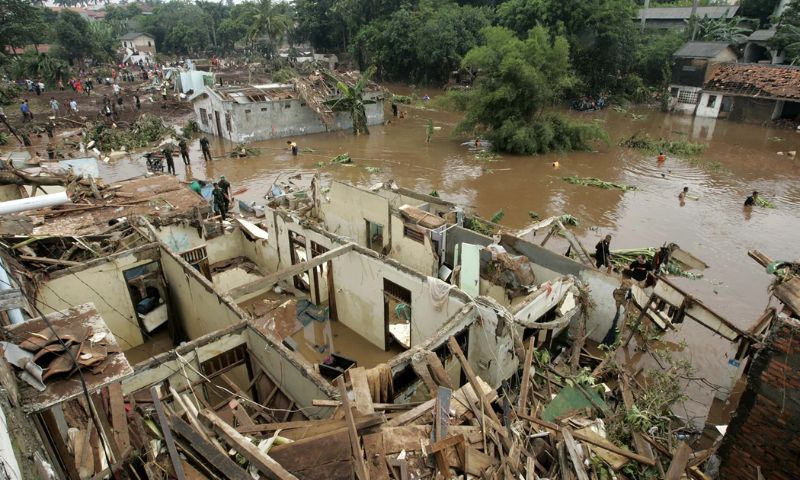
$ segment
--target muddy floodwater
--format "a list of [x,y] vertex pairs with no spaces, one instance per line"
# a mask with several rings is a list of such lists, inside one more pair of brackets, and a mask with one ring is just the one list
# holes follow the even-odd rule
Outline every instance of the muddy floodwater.
[[[392,179],[402,186],[426,193],[436,190],[445,199],[469,206],[487,218],[500,209],[504,211],[503,225],[522,228],[530,223],[529,212],[537,212],[542,218],[567,212],[581,220],[575,232],[590,251],[605,233],[613,234],[612,249],[657,246],[673,241],[711,265],[701,280],[677,279],[677,283],[741,328],[750,328],[766,305],[769,275],[746,255],[749,249],[757,249],[776,259],[800,259],[800,160],[775,154],[780,151],[800,150],[800,133],[720,120],[698,119],[643,109],[620,113],[610,108],[598,113],[569,113],[579,119],[600,122],[612,136],[611,145],[598,145],[598,151],[537,156],[504,155],[493,161],[482,160],[461,145],[466,139],[451,136],[459,118],[457,114],[408,108],[406,119],[394,119],[387,107],[387,126],[371,127],[371,135],[356,137],[347,131],[294,138],[302,153],[294,158],[286,149],[286,139],[255,143],[262,155],[243,159],[220,159],[204,165],[196,140],[193,145],[191,176],[176,157],[179,177],[215,178],[224,173],[236,189],[249,188],[237,198],[259,202],[274,181],[300,171],[316,171],[317,165],[347,151],[354,160],[353,166],[327,165],[320,170],[331,178],[365,186]],[[618,147],[619,140],[639,130],[661,137],[707,143],[708,150],[692,159],[670,157],[661,166],[653,155]],[[572,174],[637,186],[641,190],[625,192],[569,184],[561,179]],[[102,168],[110,180],[141,174],[145,161],[128,159]],[[741,208],[746,197],[754,188],[777,206],[773,209],[755,208],[750,215]],[[429,117],[438,128],[430,144],[425,143],[425,126]],[[678,194],[685,185],[697,199],[679,205]],[[212,146],[214,155],[221,155],[233,146],[217,140]],[[381,173],[367,173],[366,166],[379,168]],[[566,251],[566,244],[553,243],[556,250]]]

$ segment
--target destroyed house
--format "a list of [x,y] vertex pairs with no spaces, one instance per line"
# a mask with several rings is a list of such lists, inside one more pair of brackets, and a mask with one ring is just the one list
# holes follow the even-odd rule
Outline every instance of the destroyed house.
[[[353,127],[351,115],[347,112],[333,110],[333,105],[342,95],[326,76],[314,75],[308,77],[295,79],[294,83],[235,86],[206,86],[202,93],[192,98],[197,121],[201,131],[240,143],[348,129]],[[381,125],[384,119],[384,92],[375,86],[365,90],[363,98],[368,125]],[[341,74],[343,81],[352,85],[357,80],[353,75]]]
[[673,55],[672,75],[670,81],[670,93],[674,110],[687,113],[694,114],[703,86],[710,76],[712,66],[721,63],[737,61],[737,55],[727,42],[690,41],[686,43],[677,51]]
[[728,118],[734,120],[753,123],[764,123],[784,119],[795,121],[800,120],[800,67],[777,65],[727,63],[718,65],[711,70],[710,77],[705,84],[698,106],[697,115],[712,118]]

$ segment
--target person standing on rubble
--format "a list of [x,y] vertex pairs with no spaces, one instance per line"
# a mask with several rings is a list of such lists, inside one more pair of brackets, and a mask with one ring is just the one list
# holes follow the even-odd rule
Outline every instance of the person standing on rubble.
[[185,138],[181,138],[179,141],[179,149],[184,165],[188,166],[190,165],[190,161],[187,143]]
[[219,184],[215,182],[213,185],[212,196],[214,204],[214,210],[220,214],[221,218],[221,222],[225,220],[228,209],[228,200]]
[[611,235],[606,235],[596,246],[595,259],[596,257],[596,266],[598,269],[606,266],[609,273],[612,267],[611,264],[610,243],[611,239]]
[[218,182],[219,189],[221,189],[228,203],[232,202],[231,188],[231,184],[227,181],[225,176],[223,174]]
[[212,157],[210,151],[209,140],[204,135],[200,140],[200,144],[204,160],[204,161],[208,162],[212,160]]
[[60,106],[59,102],[53,97],[51,97],[50,104],[51,109],[53,117],[58,117]]
[[631,272],[631,276],[635,281],[640,282],[644,281],[647,277],[648,272],[652,270],[653,268],[651,263],[645,260],[644,255],[638,255],[636,260],[635,260],[630,264],[629,269]]
[[134,94],[135,108],[137,112],[141,111],[141,103],[140,98],[138,94]]
[[162,151],[165,158],[167,164],[168,172],[173,175],[176,175],[174,160],[172,154],[172,149],[171,145],[166,145]]

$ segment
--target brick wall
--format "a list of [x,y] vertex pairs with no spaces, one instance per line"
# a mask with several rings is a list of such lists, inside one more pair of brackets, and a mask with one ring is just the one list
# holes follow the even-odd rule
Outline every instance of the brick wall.
[[756,478],[756,467],[759,466],[766,480],[800,480],[800,320],[790,319],[776,319],[763,347],[754,358],[749,371],[747,389],[742,398],[718,453],[721,459],[720,479],[749,480]]

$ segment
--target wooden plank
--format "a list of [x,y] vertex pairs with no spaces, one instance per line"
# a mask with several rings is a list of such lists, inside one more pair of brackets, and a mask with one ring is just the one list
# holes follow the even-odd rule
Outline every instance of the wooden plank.
[[[120,462],[122,459],[121,453],[123,450],[119,446],[112,434],[112,428],[109,422],[109,417],[102,400],[99,394],[95,394],[90,396],[99,423],[101,428],[102,434],[101,440],[102,445],[106,445],[110,448],[114,462]],[[97,466],[101,468],[101,465],[98,461]]]
[[[421,402],[412,402],[410,403],[400,403],[396,404],[392,403],[373,403],[374,410],[384,411],[409,410],[421,404]],[[322,407],[335,408],[340,406],[341,402],[338,400],[314,399],[312,402],[312,406],[317,407]]]
[[686,441],[681,441],[673,455],[672,461],[666,475],[666,480],[680,480],[688,464],[690,456],[692,452],[691,448]]
[[[304,470],[313,469],[315,466],[339,462],[346,462],[352,465],[352,457],[348,431],[344,428],[335,431],[303,439],[284,445],[274,446],[269,453],[273,459],[292,471],[295,475]],[[350,474],[352,477],[352,466]]]
[[483,399],[486,406],[485,413],[488,414],[491,419],[499,425],[500,421],[493,409],[491,407],[491,402],[487,401],[480,383],[464,354],[454,337],[449,337],[448,344],[450,350],[458,359],[465,374],[466,375],[473,390],[479,399]]
[[[282,430],[281,436],[291,435],[292,430],[311,430],[316,436],[333,431],[347,428],[346,420],[340,419],[333,419],[331,420],[310,420],[274,423],[268,424],[259,424],[251,426],[242,426],[237,428],[237,431],[244,434],[255,433],[264,433],[278,430]],[[358,431],[375,426],[384,422],[386,418],[384,414],[376,413],[371,415],[359,417],[355,422]]]
[[413,370],[421,380],[431,394],[436,391],[437,384],[436,383],[431,376],[426,363],[421,361],[415,361],[412,359],[411,365]]
[[[606,444],[598,442],[592,438],[581,434],[577,432],[572,432],[573,437],[584,442],[600,447],[630,459],[649,466],[655,466],[655,461],[649,458],[620,448],[612,444]],[[557,432],[561,432],[562,428],[556,424],[539,419],[519,412],[518,417],[536,424],[540,426]]]
[[467,474],[479,477],[489,468],[497,464],[497,459],[486,454],[474,448],[467,446],[465,449],[465,459],[464,470]]
[[236,299],[255,293],[259,291],[269,289],[280,281],[313,269],[339,256],[347,253],[355,247],[353,243],[349,243],[306,261],[296,264],[257,280],[230,290],[228,294],[231,298]]
[[450,406],[450,402],[452,394],[451,390],[445,387],[438,387],[434,414],[433,435],[433,439],[437,442],[444,439],[446,437],[449,424]]
[[368,461],[366,463],[368,468],[368,472],[371,479],[389,479],[389,471],[386,460],[386,456],[383,443],[383,435],[380,433],[374,433],[362,436],[365,454]]
[[529,344],[525,356],[525,362],[523,368],[522,382],[519,395],[517,411],[526,414],[530,411],[527,409],[528,399],[528,392],[530,381],[530,370],[533,359],[533,355],[536,336],[532,335],[529,339]]
[[51,265],[76,266],[84,265],[80,262],[64,260],[47,258],[45,257],[31,256],[20,255],[18,259],[26,261]]
[[206,408],[200,413],[202,417],[212,425],[215,431],[219,433],[231,447],[243,456],[261,472],[270,478],[282,480],[295,479],[297,478],[290,473],[274,460],[266,454],[262,452],[247,438],[238,432],[232,427],[226,423],[212,411]]
[[373,414],[375,411],[372,402],[372,397],[366,375],[366,370],[362,367],[356,367],[348,370],[352,390],[355,397],[355,405],[358,412],[362,414]]
[[460,443],[464,443],[465,439],[464,434],[456,434],[433,443],[427,443],[427,444],[423,442],[422,447],[423,454],[427,455],[431,455],[446,449],[454,446]]
[[250,475],[224,453],[219,451],[218,449],[204,438],[191,426],[177,416],[172,416],[171,420],[173,427],[177,433],[189,441],[191,445],[203,458],[208,464],[212,465],[230,480],[251,480]]
[[255,423],[250,417],[241,404],[237,400],[233,399],[234,400],[230,400],[228,404],[233,412],[234,416],[238,422],[238,425],[243,426],[254,426]]
[[386,427],[393,427],[405,425],[415,420],[424,414],[429,413],[434,406],[436,401],[435,399],[431,399],[404,413],[392,419],[386,423]]
[[150,388],[150,392],[162,432],[168,451],[177,480],[185,480],[185,477],[180,457],[179,458],[170,427],[167,420],[163,406],[159,397],[158,387],[154,385]]
[[582,455],[579,454],[578,449],[580,448],[573,438],[570,428],[562,428],[562,433],[567,451],[572,461],[573,466],[579,480],[590,480],[585,470],[583,463]]
[[449,377],[439,357],[433,352],[427,352],[425,356],[427,361],[427,366],[433,379],[437,385],[448,388],[452,390],[454,389]]
[[[614,471],[618,471],[628,463],[630,460],[623,456],[608,450],[604,447],[594,446],[596,447],[592,450],[609,465]],[[613,443],[602,437],[591,429],[590,427],[585,427],[572,433],[579,433],[584,436],[593,438],[597,444],[613,445]]]
[[[130,450],[130,437],[128,428],[127,415],[125,409],[123,392],[121,383],[113,383],[108,386],[109,401],[113,434],[121,452],[126,452]],[[117,459],[118,462],[123,459]]]
[[348,432],[350,440],[352,455],[354,459],[354,468],[357,477],[361,480],[369,480],[368,473],[365,463],[363,454],[359,444],[359,439],[355,424],[344,381],[341,375],[337,379],[337,385],[339,390],[343,408],[348,427]]

